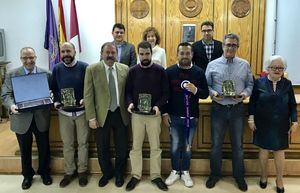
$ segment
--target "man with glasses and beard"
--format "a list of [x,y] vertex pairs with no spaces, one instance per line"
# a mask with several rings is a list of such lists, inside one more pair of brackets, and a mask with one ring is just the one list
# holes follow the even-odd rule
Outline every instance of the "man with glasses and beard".
[[[106,186],[111,178],[115,176],[115,185],[120,188],[124,183],[124,174],[126,169],[128,152],[127,149],[128,144],[127,134],[129,119],[125,104],[125,85],[128,72],[129,69],[127,65],[116,62],[117,60],[117,49],[116,45],[110,42],[102,44],[101,51],[101,61],[95,64],[91,65],[87,68],[84,86],[84,97],[86,109],[86,118],[89,122],[89,127],[95,130],[96,143],[97,147],[98,159],[103,175],[99,181],[98,186],[102,187]],[[116,154],[114,168],[111,160],[110,147],[110,135],[113,130],[115,149]]]
[[130,191],[134,189],[142,177],[142,167],[143,163],[142,154],[142,148],[146,132],[148,137],[150,146],[150,176],[153,184],[154,184],[160,189],[166,191],[168,188],[161,178],[161,159],[160,138],[159,140],[161,129],[160,125],[161,123],[161,108],[167,103],[169,89],[166,72],[162,66],[155,64],[151,61],[152,55],[151,43],[144,41],[138,44],[138,52],[140,63],[130,68],[126,84],[126,101],[128,105],[128,111],[132,116],[131,122],[132,126],[133,142],[132,149],[130,152],[130,157],[132,169],[131,173],[132,177],[126,186],[126,190]]
[[198,125],[199,109],[199,99],[204,99],[208,97],[209,93],[205,75],[202,69],[192,64],[192,60],[193,54],[192,49],[192,45],[186,42],[178,44],[177,53],[178,64],[175,64],[167,68],[166,72],[167,72],[170,89],[170,96],[163,114],[163,121],[167,128],[170,128],[171,146],[171,158],[172,170],[169,176],[165,181],[167,185],[171,185],[181,177],[186,187],[192,187],[194,183],[189,174],[190,162],[192,154],[191,147],[192,149],[192,141]]
[[[88,124],[85,118],[84,102],[83,97],[83,88],[86,68],[89,64],[76,60],[75,57],[76,52],[73,44],[69,42],[65,42],[61,46],[60,50],[61,62],[55,65],[53,70],[52,89],[54,96],[54,107],[58,110],[59,118],[59,125],[61,138],[63,142],[63,150],[64,158],[65,174],[60,183],[60,187],[62,188],[66,186],[75,178],[78,172],[79,184],[81,186],[86,186],[88,182],[87,177],[88,155],[88,141],[89,131]],[[74,146],[75,138],[74,140],[75,128],[76,130],[78,149],[78,156],[77,165],[75,162],[75,150]],[[76,170],[76,164],[78,167]]]

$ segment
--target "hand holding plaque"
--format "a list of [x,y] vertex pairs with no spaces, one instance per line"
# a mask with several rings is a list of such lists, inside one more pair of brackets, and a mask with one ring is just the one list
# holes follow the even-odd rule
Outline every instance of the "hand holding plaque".
[[62,110],[69,112],[73,112],[81,110],[85,109],[84,108],[76,105],[76,101],[75,97],[74,88],[64,88],[62,89],[61,90],[61,100],[63,107],[62,105]]
[[231,80],[225,80],[224,82],[223,80],[222,87],[222,95],[226,97],[232,97],[236,96],[235,86],[233,81]]
[[138,103],[138,107],[137,107],[138,109],[137,110],[133,110],[134,113],[148,115],[154,115],[156,112],[153,111],[151,105],[151,94],[141,93],[140,95],[139,93]]

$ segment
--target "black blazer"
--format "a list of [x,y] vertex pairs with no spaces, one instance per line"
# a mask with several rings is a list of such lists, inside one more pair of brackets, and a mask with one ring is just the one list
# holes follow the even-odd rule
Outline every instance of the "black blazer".
[[[193,56],[193,60],[192,58],[194,65],[195,65],[203,69],[205,73],[205,71],[208,63],[209,63],[204,46],[202,40],[196,42],[192,44]],[[222,46],[222,42],[221,42],[217,40],[213,40],[214,42],[214,49],[211,57],[211,61],[216,59],[222,56],[223,52]]]

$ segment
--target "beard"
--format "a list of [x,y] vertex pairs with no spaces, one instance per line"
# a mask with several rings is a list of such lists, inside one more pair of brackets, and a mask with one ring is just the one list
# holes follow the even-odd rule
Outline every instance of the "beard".
[[191,64],[191,60],[187,58],[183,58],[179,61],[179,65],[185,67],[189,67]]
[[74,61],[74,57],[72,56],[66,56],[62,58],[62,61],[66,64],[70,64]]
[[151,64],[151,60],[145,59],[141,61],[141,65],[144,66],[149,66]]

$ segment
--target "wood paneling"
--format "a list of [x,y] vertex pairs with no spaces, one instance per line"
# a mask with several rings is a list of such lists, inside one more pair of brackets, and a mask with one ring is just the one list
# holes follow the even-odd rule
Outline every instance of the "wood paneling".
[[195,17],[191,18],[186,17],[179,11],[179,4],[180,0],[147,0],[150,8],[149,14],[145,18],[139,19],[134,18],[130,13],[130,3],[134,0],[115,0],[116,6],[116,22],[122,22],[127,28],[126,34],[127,40],[136,46],[142,39],[142,33],[147,27],[152,26],[156,27],[160,33],[162,40],[160,46],[166,49],[167,57],[168,66],[177,62],[176,51],[177,45],[181,42],[182,34],[182,24],[196,24],[196,40],[200,40],[202,38],[200,26],[204,20],[211,20],[215,23],[214,38],[222,41],[225,34],[232,32],[238,34],[240,37],[240,47],[237,53],[238,56],[248,60],[251,66],[253,73],[257,76],[262,70],[263,42],[265,10],[265,0],[250,0],[251,6],[250,14],[243,18],[238,18],[233,15],[231,11],[231,6],[234,0],[203,0],[203,7],[201,13]]

